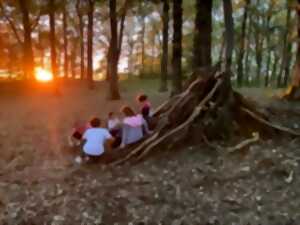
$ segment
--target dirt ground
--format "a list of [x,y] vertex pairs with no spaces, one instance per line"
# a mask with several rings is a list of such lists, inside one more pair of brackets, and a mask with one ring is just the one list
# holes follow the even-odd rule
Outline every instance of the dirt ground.
[[[273,139],[261,140],[249,147],[235,153],[210,149],[206,145],[184,147],[157,155],[144,162],[133,166],[125,165],[113,168],[102,165],[79,166],[73,163],[73,157],[65,155],[67,136],[74,121],[78,119],[88,119],[94,115],[105,118],[109,111],[118,112],[122,104],[129,104],[135,107],[134,96],[143,91],[150,96],[156,107],[169,96],[157,92],[157,80],[144,82],[125,82],[121,83],[122,101],[110,102],[106,100],[106,84],[98,83],[96,90],[90,91],[78,83],[70,84],[62,90],[63,95],[58,97],[53,96],[47,91],[38,90],[33,94],[19,94],[9,89],[1,90],[0,105],[0,225],[38,225],[47,224],[52,225],[103,224],[164,224],[168,225],[215,224],[300,224],[300,178],[300,139],[277,134]],[[300,129],[300,104],[280,101],[270,97],[270,92],[262,91],[258,89],[242,89],[241,91],[266,107],[274,121],[296,130]],[[218,143],[224,146],[234,143]]]

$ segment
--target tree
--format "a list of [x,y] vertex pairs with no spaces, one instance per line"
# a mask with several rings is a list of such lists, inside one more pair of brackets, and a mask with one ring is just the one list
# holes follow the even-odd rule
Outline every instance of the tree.
[[109,72],[110,70],[110,77],[109,82],[110,86],[109,91],[109,98],[112,100],[116,100],[120,99],[120,96],[118,84],[118,51],[118,42],[117,19],[116,4],[116,0],[109,0],[110,18],[111,35],[110,46],[110,58],[108,66],[110,67]]
[[161,61],[161,78],[160,89],[158,89],[162,92],[164,92],[168,90],[167,86],[168,66],[168,52],[169,28],[169,0],[164,0],[162,1],[163,5],[163,13],[162,17],[163,27],[163,49]]
[[266,25],[265,29],[268,34],[266,40],[266,45],[269,52],[268,51],[267,58],[266,66],[265,77],[265,87],[267,87],[269,86],[270,78],[270,72],[271,56],[271,38],[271,34],[272,30],[270,24],[271,23],[273,7],[274,7],[273,2],[270,5],[268,10],[267,11]]
[[22,15],[22,20],[24,31],[23,55],[24,59],[23,60],[25,71],[25,77],[31,79],[34,77],[34,69],[35,65],[34,62],[34,58],[32,46],[32,39],[31,35],[32,29],[30,22],[29,16],[29,12],[27,6],[28,6],[28,2],[23,0],[19,0],[19,3]]
[[87,74],[88,86],[91,90],[92,89],[94,88],[93,77],[93,35],[94,37],[93,30],[93,25],[94,11],[94,7],[95,1],[93,0],[89,0],[88,3],[89,3],[88,18],[88,30],[87,57]]
[[300,99],[300,92],[299,88],[300,84],[300,6],[300,0],[297,0],[298,5],[297,5],[296,9],[297,13],[297,42],[296,59],[294,67],[292,82],[291,86],[289,87],[287,91],[284,95],[283,97],[284,97],[288,99]]
[[63,35],[64,45],[63,43],[64,49],[64,77],[67,78],[69,74],[69,63],[68,46],[68,37],[67,26],[68,28],[67,20],[68,18],[67,13],[66,6],[65,4],[68,2],[65,2],[65,3],[63,7]]
[[211,64],[211,45],[212,35],[211,37],[212,31],[212,0],[196,0],[196,9],[195,26],[194,41],[193,64],[193,69],[195,73],[199,67],[208,66],[212,65]]
[[174,95],[180,93],[182,90],[182,61],[181,63],[182,57],[182,16],[183,12],[182,5],[182,0],[173,0],[173,46],[172,67],[172,81],[173,79],[172,94]]
[[48,0],[49,19],[50,31],[50,41],[51,59],[51,68],[53,76],[56,78],[58,77],[57,59],[56,46],[55,27],[55,0]]
[[79,27],[80,45],[80,79],[84,79],[85,75],[85,55],[84,38],[84,30],[83,11],[81,7],[82,3],[82,1],[80,0],[76,0],[76,8],[79,24],[78,23]]
[[226,70],[231,71],[232,57],[234,46],[234,26],[232,14],[232,4],[231,0],[223,0],[224,15],[225,21],[225,47],[226,45],[225,52],[225,66]]
[[242,24],[242,28],[240,39],[240,43],[239,52],[237,60],[238,67],[237,70],[237,82],[239,86],[242,86],[243,81],[244,77],[244,60],[245,46],[246,34],[246,30],[248,15],[250,0],[246,0],[245,6],[244,9]]
[[300,0],[298,0],[297,11],[297,17],[298,21],[297,28],[297,37],[298,37],[297,41],[297,45],[296,60],[294,67],[293,82],[293,86],[298,87],[299,89],[300,83],[300,9],[299,4],[300,6]]
[[[287,6],[286,21],[286,26],[284,31],[283,44],[282,61],[280,70],[279,85],[277,86],[287,86],[288,82],[288,79],[290,71],[291,52],[292,48],[292,44],[290,40],[291,20],[291,2],[289,1],[287,1],[286,6]],[[281,81],[281,77],[283,76],[283,81]]]

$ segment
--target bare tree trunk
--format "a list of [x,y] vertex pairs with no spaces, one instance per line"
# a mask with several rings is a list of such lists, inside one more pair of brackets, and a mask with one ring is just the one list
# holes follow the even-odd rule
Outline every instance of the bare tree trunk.
[[125,22],[127,12],[129,1],[130,0],[126,0],[122,9],[121,19],[120,22],[120,26],[118,41],[118,62],[121,54],[121,53],[123,41],[124,32]]
[[93,31],[93,27],[94,9],[94,4],[95,4],[94,0],[89,0],[88,3],[89,3],[88,20],[88,34],[87,53],[87,77],[89,90],[94,88],[93,75],[93,35],[94,35]]
[[210,66],[211,64],[211,45],[212,35],[211,37],[212,31],[212,0],[196,0],[196,7],[195,30],[194,39],[193,66],[193,70],[196,71],[200,67],[206,66]]
[[[265,87],[268,87],[269,86],[270,78],[270,72],[269,68],[270,70],[271,56],[271,52],[268,53],[267,62],[266,68],[265,81]],[[269,42],[269,41],[270,40],[266,41]]]
[[287,12],[286,15],[286,24],[283,36],[282,56],[282,60],[278,77],[278,82],[277,86],[280,87],[284,86],[283,85],[283,77],[287,74],[283,74],[285,73],[286,64],[287,66],[289,64],[288,60],[289,56],[288,50],[289,52],[288,39],[290,26],[291,10],[289,1],[286,1]]
[[141,39],[141,49],[142,47],[141,56],[141,63],[142,67],[140,71],[140,78],[143,78],[144,77],[145,67],[145,37],[146,27],[145,16],[143,16],[142,22]]
[[57,61],[56,44],[55,29],[55,3],[54,1],[56,0],[49,0],[49,14],[50,32],[50,39],[51,57],[51,67],[52,73],[55,78],[57,78],[58,74]]
[[291,2],[287,1],[287,11],[286,28],[285,41],[284,48],[285,46],[284,63],[284,70],[283,81],[283,85],[286,86],[288,85],[288,80],[290,73],[290,66],[292,55],[291,56],[292,48],[292,43],[289,39],[291,24],[290,19],[291,21],[291,6],[288,4]]
[[[297,29],[297,38],[298,36],[297,43],[297,47],[296,60],[294,68],[293,80],[292,85],[298,88],[299,88],[300,82],[300,8],[298,7],[297,8],[297,16],[298,20]],[[298,6],[299,6],[300,2],[300,0],[298,0]]]
[[83,13],[81,12],[80,3],[81,5],[81,0],[77,0],[76,4],[76,8],[79,22],[79,26],[80,44],[80,79],[84,79],[85,77],[85,55],[84,38],[84,28]]
[[272,68],[271,81],[273,86],[276,86],[277,70],[278,66],[277,66],[279,59],[279,58],[276,53],[276,50],[273,50],[273,64]]
[[[262,35],[260,31],[257,27],[259,26],[261,18],[259,15],[256,15],[256,23],[257,23],[255,31],[255,57],[257,66],[256,69],[256,79],[255,79],[257,84],[260,85],[260,78],[262,62],[262,50],[263,44]],[[257,0],[256,4],[258,5],[260,4],[260,0]]]
[[285,64],[283,80],[283,86],[288,86],[288,82],[290,74],[290,65],[292,57],[291,52],[292,54],[292,42],[289,41],[287,45],[287,50],[286,54],[287,53],[286,57],[287,59]]
[[173,0],[173,31],[174,29],[173,38],[173,50],[172,67],[173,83],[172,90],[172,94],[174,95],[180,93],[182,90],[182,61],[181,63],[182,57],[182,16],[183,12],[182,7],[182,0]]
[[246,4],[244,8],[244,12],[242,24],[242,30],[240,40],[240,45],[238,57],[237,62],[238,66],[237,71],[237,80],[238,86],[242,86],[244,77],[244,62],[245,46],[246,30],[248,15],[250,0],[246,0]]
[[129,51],[128,58],[128,65],[129,79],[130,77],[134,72],[134,65],[133,58],[134,46],[135,42],[129,39],[128,40]]
[[[273,5],[271,5],[269,10],[268,11],[266,26],[268,34],[266,40],[266,46],[270,49],[270,39],[271,33],[269,32],[271,32],[270,28],[271,14],[273,7]],[[269,71],[271,56],[271,50],[269,50],[268,51],[267,62],[265,76],[265,87],[268,87],[269,85]]]
[[231,71],[232,57],[234,46],[234,26],[232,14],[232,4],[231,0],[223,0],[224,13],[225,23],[225,47],[226,45],[225,53],[225,64],[226,70]]
[[246,47],[245,65],[244,76],[245,83],[248,87],[250,83],[249,73],[250,71],[250,53],[251,49],[250,45],[251,39],[252,27],[253,23],[252,16],[250,13],[249,18],[248,26],[247,37],[248,39]]
[[71,44],[71,50],[70,61],[70,65],[71,75],[72,79],[76,79],[76,77],[77,73],[76,75],[77,64],[76,62],[78,50],[77,47],[78,49],[78,43],[79,45],[78,41],[79,41],[77,38],[73,37]]
[[[125,20],[127,12],[129,1],[130,0],[126,0],[122,9],[120,25],[119,35],[117,38],[117,45],[118,55],[117,64],[118,64],[121,53],[122,46],[123,40],[123,36],[125,24]],[[107,65],[109,65],[113,62],[111,62],[112,52],[111,45],[112,47],[111,41],[107,52]],[[109,74],[111,73],[110,71],[111,67],[109,66],[107,66],[106,74],[106,78],[107,82],[109,80],[111,75]]]
[[116,0],[109,0],[110,15],[111,35],[110,48],[111,52],[110,63],[108,66],[110,66],[110,79],[109,81],[110,85],[109,94],[109,98],[112,100],[116,100],[120,99],[120,96],[118,84],[118,40],[117,21],[116,4]]
[[67,25],[68,27],[67,21],[67,17],[66,6],[64,6],[63,11],[63,27],[64,43],[64,77],[67,78],[68,78],[69,74],[69,66],[68,49],[68,38]]
[[24,31],[23,53],[23,64],[25,77],[28,79],[33,79],[34,77],[34,67],[35,67],[33,51],[32,44],[32,39],[31,35],[32,31],[29,16],[28,8],[28,4],[27,0],[19,0],[20,9],[22,14],[22,20]]
[[167,86],[168,68],[168,55],[169,27],[169,0],[163,0],[163,13],[162,17],[163,29],[163,49],[161,61],[161,80],[160,87],[159,91],[164,92],[168,90]]

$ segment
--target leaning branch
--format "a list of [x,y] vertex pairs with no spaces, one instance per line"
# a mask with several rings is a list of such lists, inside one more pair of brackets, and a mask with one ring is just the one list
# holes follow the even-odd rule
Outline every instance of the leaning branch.
[[254,119],[263,124],[276,130],[287,133],[291,135],[298,136],[300,136],[300,133],[288,128],[278,125],[272,123],[257,115],[253,112],[246,108],[242,107],[240,109],[244,112],[250,116]]
[[16,38],[18,42],[22,44],[23,42],[20,36],[14,23],[10,18],[5,12],[4,6],[3,5],[1,0],[0,2],[0,8],[3,15],[5,19],[9,24],[12,30],[15,35]]

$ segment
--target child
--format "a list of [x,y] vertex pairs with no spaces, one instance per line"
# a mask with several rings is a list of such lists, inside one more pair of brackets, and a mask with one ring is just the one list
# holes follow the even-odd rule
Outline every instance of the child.
[[[113,143],[114,139],[111,135],[107,129],[103,128],[100,127],[102,121],[98,118],[93,118],[90,122],[90,128],[85,131],[82,138],[85,142],[83,146],[83,155],[86,156],[85,159],[88,160],[91,158],[96,159],[104,153],[105,149],[105,145],[108,141]],[[77,159],[76,159],[77,162],[82,161]]]
[[148,96],[144,94],[142,94],[137,97],[137,101],[139,102],[140,106],[140,111],[146,121],[147,121],[149,117],[150,119],[151,113],[151,105],[148,99]]
[[155,128],[157,124],[157,119],[153,117],[152,116],[151,108],[151,104],[148,99],[148,96],[144,94],[142,94],[137,97],[137,101],[139,102],[140,106],[140,111],[144,119],[147,123],[149,129],[151,130],[155,129]]
[[133,144],[139,141],[144,137],[144,133],[148,134],[149,133],[148,126],[142,115],[138,114],[137,116],[134,112],[129,106],[124,106],[121,111],[124,115],[123,125],[122,130],[122,139],[121,148],[123,148],[127,145]]
[[86,130],[90,127],[89,123],[87,124],[81,121],[76,121],[74,124],[72,132],[72,134],[69,138],[69,145],[72,147],[79,146],[81,144],[82,138],[83,135]]
[[119,119],[117,118],[113,112],[111,112],[108,114],[107,127],[108,129],[112,135],[112,136],[116,136],[117,134],[120,130],[121,123]]
[[115,148],[119,146],[121,142],[121,123],[119,119],[120,118],[117,118],[113,112],[111,112],[108,114],[107,127],[110,133],[115,139],[114,144],[113,142],[112,148]]

